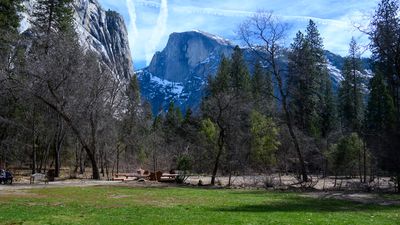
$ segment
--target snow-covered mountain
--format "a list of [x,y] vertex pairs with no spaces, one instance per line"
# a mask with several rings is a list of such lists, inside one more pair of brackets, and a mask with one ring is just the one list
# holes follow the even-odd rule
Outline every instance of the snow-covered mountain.
[[[73,4],[74,10],[74,20],[75,28],[82,46],[95,52],[98,53],[104,63],[112,70],[115,75],[115,77],[123,81],[128,81],[133,74],[133,68],[131,55],[128,40],[128,33],[122,16],[114,11],[105,11],[97,0],[74,0]],[[23,15],[23,19],[21,23],[20,31],[22,32],[30,27],[31,14],[36,0],[25,0],[24,3],[26,11]]]
[[[161,109],[166,109],[171,101],[184,110],[188,108],[197,109],[200,105],[206,83],[208,76],[212,76],[216,74],[222,54],[229,58],[233,51],[234,45],[226,39],[201,31],[188,31],[190,32],[174,33],[170,35],[167,45],[162,51],[155,54],[149,66],[137,72],[141,87],[141,92],[144,99],[150,102],[153,108],[153,112],[156,113]],[[344,58],[326,50],[327,65],[335,90],[343,78],[340,71],[344,62]],[[244,57],[251,72],[257,57],[249,49],[243,49]],[[367,70],[362,72],[367,78],[370,74]]]
[[152,104],[154,113],[163,108],[167,108],[169,103],[172,101],[182,109],[189,108],[195,108],[199,106],[203,95],[203,90],[208,76],[216,73],[222,54],[228,57],[232,54],[234,46],[228,41],[224,39],[205,32],[197,31],[191,31],[180,33],[172,33],[164,50],[155,54],[149,66],[142,70],[137,72],[140,83],[142,96]]

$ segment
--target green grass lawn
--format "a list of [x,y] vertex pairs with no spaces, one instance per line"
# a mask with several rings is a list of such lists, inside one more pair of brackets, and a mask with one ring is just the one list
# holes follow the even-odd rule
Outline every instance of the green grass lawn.
[[308,198],[295,193],[236,190],[217,190],[186,188],[134,188],[109,186],[111,187],[90,187],[80,188],[76,187],[60,188],[36,189],[4,195],[0,194],[0,224],[7,224],[145,224],[363,224],[400,224],[400,206],[383,206],[368,204],[359,204],[346,201]]

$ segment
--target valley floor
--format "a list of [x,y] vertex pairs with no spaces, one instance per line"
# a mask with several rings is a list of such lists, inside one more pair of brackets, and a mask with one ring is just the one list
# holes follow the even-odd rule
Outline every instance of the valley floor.
[[181,187],[173,185],[135,182],[125,183],[100,181],[87,183],[71,182],[61,187],[61,183],[40,184],[28,187],[23,185],[9,186],[0,186],[0,224],[400,224],[400,195],[354,194],[317,192],[313,193],[298,193],[292,192],[236,189],[217,189],[190,187]]

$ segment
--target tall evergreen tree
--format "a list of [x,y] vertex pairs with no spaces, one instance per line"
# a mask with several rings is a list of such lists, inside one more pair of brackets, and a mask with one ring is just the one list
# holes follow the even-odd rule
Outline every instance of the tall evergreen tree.
[[[313,20],[310,20],[308,25],[306,29],[306,32],[305,39],[310,47],[312,57],[313,57],[316,62],[325,62],[323,40],[315,23]],[[320,65],[316,65],[322,67],[325,66],[322,64]]]
[[21,0],[12,0],[14,1],[6,0],[0,0],[0,59],[3,64],[4,61],[5,65],[0,66],[3,68],[8,64],[7,62],[10,57],[9,55],[12,43],[14,42],[18,33],[18,28],[20,23],[20,19],[19,13],[22,9]]
[[0,35],[3,34],[3,31],[7,31],[16,32],[19,26],[20,19],[21,19],[18,13],[22,10],[21,1],[22,0],[0,0],[0,30],[2,30],[1,34]]
[[73,0],[38,0],[34,5],[33,14],[33,20],[31,21],[35,29],[40,33],[50,34],[52,32],[73,30],[73,11],[72,4]]
[[224,56],[222,56],[221,62],[220,64],[216,75],[215,78],[209,77],[209,79],[208,84],[209,82],[208,89],[209,95],[214,95],[220,92],[224,92],[229,90],[230,84],[230,79],[229,75],[230,71],[230,67],[231,63],[229,59],[228,59]]
[[[400,187],[400,47],[400,21],[399,14],[400,6],[398,0],[381,0],[373,18],[370,24],[371,30],[369,34],[372,43],[371,49],[375,63],[374,73],[376,74],[374,78],[371,82],[371,92],[367,115],[367,125],[369,129],[375,131],[371,133],[379,134],[374,141],[372,136],[368,142],[377,142],[379,143],[371,146],[375,148],[382,169],[391,172],[391,174],[397,177],[398,184]],[[393,107],[390,106],[390,97],[393,103]]]
[[373,54],[373,58],[380,64],[379,68],[387,81],[388,87],[391,95],[393,99],[396,111],[397,122],[400,122],[400,47],[400,29],[399,6],[399,2],[396,0],[381,0],[373,18],[370,24],[371,28],[370,34],[370,38],[372,42],[371,46],[371,50]]
[[322,90],[322,97],[320,113],[320,127],[321,137],[326,138],[327,138],[329,134],[333,131],[334,131],[337,126],[337,110],[336,99],[333,92],[331,80],[328,78],[326,78],[323,83],[325,85],[321,88]]
[[238,95],[245,96],[250,92],[250,77],[246,63],[244,60],[242,50],[238,47],[240,46],[235,46],[232,56],[231,63],[230,74],[231,86],[236,94]]
[[292,114],[295,119],[296,126],[308,135],[316,137],[321,135],[325,136],[327,129],[327,123],[329,127],[334,123],[333,111],[334,107],[333,95],[330,81],[325,59],[322,40],[316,25],[311,19],[306,30],[306,35],[299,31],[291,45],[291,50],[289,54],[289,78],[288,85],[290,97],[290,106]]
[[311,51],[311,46],[305,38],[302,32],[299,31],[296,36],[293,43],[291,45],[291,50],[289,54],[289,91],[291,99],[290,107],[295,120],[296,126],[307,133],[314,134],[317,115],[317,102],[318,98],[315,94],[316,84],[314,75],[312,72],[314,63]]
[[396,114],[393,100],[385,83],[384,78],[380,73],[376,73],[370,82],[370,95],[367,108],[366,121],[366,127],[368,143],[373,150],[372,151],[378,160],[378,164],[380,168],[388,172],[397,178],[398,184],[400,184],[400,146],[396,136]]
[[342,74],[344,79],[341,83],[339,91],[340,113],[343,128],[349,132],[356,132],[360,133],[363,121],[364,113],[363,95],[362,88],[362,79],[361,74],[362,68],[359,50],[356,42],[353,37],[350,43],[349,56],[345,60],[344,65],[342,69]]
[[275,107],[273,96],[273,86],[270,74],[265,72],[260,62],[258,60],[254,69],[254,73],[251,79],[251,88],[254,105],[254,108],[265,115],[272,115],[273,111]]
[[140,89],[138,80],[136,75],[134,75],[131,79],[127,89],[127,93],[129,100],[128,98],[129,103],[128,107],[130,107],[134,108],[141,104],[140,93]]
[[394,105],[393,100],[387,87],[385,83],[384,78],[379,72],[370,80],[370,94],[367,108],[366,121],[366,127],[369,133],[374,134],[379,134],[383,132],[393,131],[395,127],[395,109]]

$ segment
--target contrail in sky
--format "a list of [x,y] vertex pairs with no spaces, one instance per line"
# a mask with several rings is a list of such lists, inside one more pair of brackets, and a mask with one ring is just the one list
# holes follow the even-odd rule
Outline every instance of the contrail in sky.
[[160,9],[160,13],[157,20],[157,23],[152,33],[152,35],[150,39],[146,44],[146,59],[147,65],[149,65],[153,56],[154,53],[163,36],[166,31],[167,27],[168,13],[168,1],[166,0],[161,0]]
[[129,14],[130,20],[128,31],[128,35],[130,47],[131,51],[133,52],[134,49],[136,44],[136,40],[138,33],[136,22],[137,17],[135,5],[134,0],[126,0],[126,3]]

